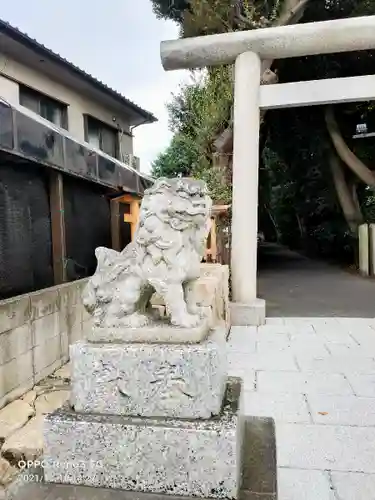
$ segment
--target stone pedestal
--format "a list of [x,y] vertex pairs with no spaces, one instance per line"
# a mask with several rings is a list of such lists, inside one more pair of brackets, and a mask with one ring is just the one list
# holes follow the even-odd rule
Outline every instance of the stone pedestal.
[[208,337],[198,343],[169,343],[111,342],[79,342],[71,347],[72,373],[71,401],[63,408],[46,417],[44,425],[44,477],[47,482],[119,489],[131,491],[212,498],[237,498],[241,485],[242,421],[239,417],[241,394],[241,379],[227,378],[226,353],[226,327],[221,326],[208,333]]
[[45,481],[149,492],[219,498],[236,498],[240,488],[240,473],[241,429],[237,415],[239,391],[239,383],[230,379],[220,417],[203,420],[193,419],[145,418],[109,416],[72,412],[69,408],[59,410],[47,417],[45,424],[45,434],[46,438],[44,459]]
[[113,344],[96,344],[81,342],[71,345],[70,354],[72,365],[72,384],[71,403],[76,412],[149,417],[202,418],[209,418],[220,413],[226,384],[227,372],[225,348],[225,328],[217,328],[204,342],[193,344],[143,344],[135,343]]
[[369,261],[370,259],[370,274],[371,276],[375,276],[375,224],[369,224],[369,250],[370,256]]
[[369,274],[369,228],[368,224],[361,224],[358,229],[359,261],[359,270],[362,276],[368,276]]

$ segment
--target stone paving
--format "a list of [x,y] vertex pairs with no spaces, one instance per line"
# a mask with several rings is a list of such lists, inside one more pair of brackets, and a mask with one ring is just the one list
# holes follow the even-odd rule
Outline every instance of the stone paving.
[[242,375],[245,381],[245,395],[244,404],[246,414],[261,416],[272,416],[276,423],[279,500],[375,500],[375,319],[315,318],[270,318],[263,327],[232,327],[229,342],[230,375]]
[[[279,500],[375,500],[375,319],[315,318],[269,318],[263,327],[232,327],[228,345],[230,374],[243,377],[245,386],[244,409],[247,415],[274,417],[276,424]],[[31,411],[24,406],[13,407],[13,418],[8,407],[0,411],[0,429],[9,433],[3,445],[2,453],[12,461],[21,456],[33,457],[40,452],[41,429],[34,423],[35,429],[31,429],[31,423],[60,405],[67,397],[69,370],[67,365],[19,400],[31,405]],[[13,475],[16,470],[7,468],[0,460],[0,473]],[[8,412],[7,429],[4,423],[7,408]]]
[[58,408],[68,399],[69,395],[70,368],[68,364],[37,384],[34,388],[19,399],[12,402],[0,410],[0,500],[4,497],[4,488],[10,484],[18,475],[24,461],[35,461],[43,452],[43,441],[42,428],[44,416]]

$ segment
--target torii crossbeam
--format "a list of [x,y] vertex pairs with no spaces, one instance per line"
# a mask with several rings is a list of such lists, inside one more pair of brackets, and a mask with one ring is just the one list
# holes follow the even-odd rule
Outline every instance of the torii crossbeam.
[[[233,128],[232,231],[231,260],[232,292],[231,319],[232,325],[259,325],[265,322],[265,302],[257,298],[257,230],[260,109],[334,102],[342,102],[375,98],[372,87],[374,76],[363,77],[355,79],[336,79],[337,97],[335,96],[333,80],[325,80],[317,82],[305,82],[289,84],[260,87],[261,69],[261,60],[288,58],[312,55],[375,49],[375,16],[366,16],[346,19],[212,35],[161,42],[161,60],[165,70],[192,69],[210,66],[235,63],[234,109]],[[358,89],[352,86],[357,81]]]

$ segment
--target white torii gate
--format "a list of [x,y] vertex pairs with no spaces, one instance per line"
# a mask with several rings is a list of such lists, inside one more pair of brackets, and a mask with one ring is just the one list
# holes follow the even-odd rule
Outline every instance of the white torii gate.
[[259,325],[265,322],[265,302],[257,297],[257,228],[260,109],[270,109],[355,101],[375,100],[375,75],[260,86],[261,70],[261,61],[312,55],[375,49],[375,16],[346,19],[212,35],[161,42],[161,60],[165,70],[189,69],[235,63],[233,139],[232,222],[232,239],[231,262],[232,286],[231,325]]

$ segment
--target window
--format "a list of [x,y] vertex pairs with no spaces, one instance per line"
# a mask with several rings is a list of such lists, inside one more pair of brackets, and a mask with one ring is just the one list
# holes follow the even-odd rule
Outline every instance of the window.
[[22,85],[19,86],[20,100],[20,104],[25,107],[36,113],[47,120],[62,128],[67,129],[67,106],[43,94]]
[[119,144],[118,130],[117,129],[107,125],[96,119],[85,114],[85,139],[88,143],[101,150],[112,157],[118,158]]

